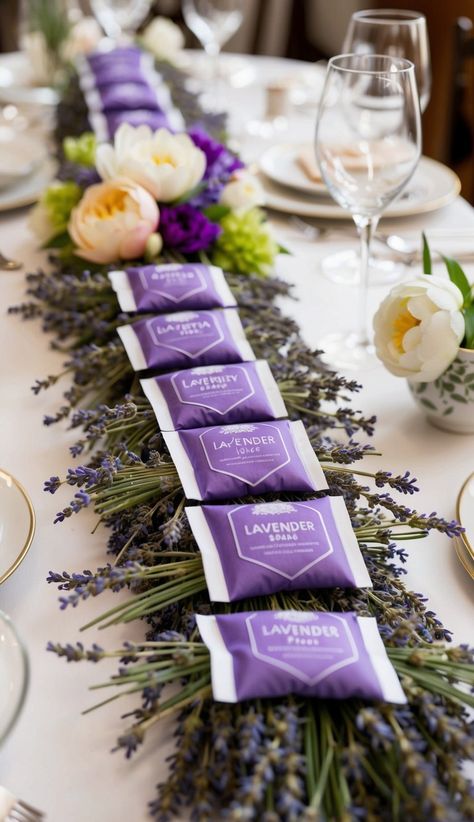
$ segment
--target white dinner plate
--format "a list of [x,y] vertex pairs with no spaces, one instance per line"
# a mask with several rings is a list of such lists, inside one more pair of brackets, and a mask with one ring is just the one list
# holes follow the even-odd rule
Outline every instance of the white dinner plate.
[[467,479],[463,485],[459,494],[457,502],[457,517],[461,525],[465,528],[465,532],[460,537],[472,559],[474,562],[474,472]]
[[35,528],[35,514],[30,498],[21,484],[7,471],[0,469],[0,584],[4,582],[18,567],[28,551],[34,536]]
[[271,181],[295,190],[310,194],[325,194],[329,196],[324,182],[314,182],[308,178],[299,163],[298,156],[303,146],[299,144],[284,143],[274,145],[267,149],[260,158],[259,164],[262,171]]
[[[431,158],[422,157],[415,173],[407,186],[398,199],[389,206],[384,213],[384,217],[397,217],[410,216],[436,210],[448,204],[459,194],[461,187],[460,180],[452,170]],[[261,173],[259,176],[266,195],[266,206],[280,212],[307,217],[338,219],[351,219],[350,213],[331,200],[321,196],[305,194],[275,183]]]
[[46,147],[39,139],[20,133],[8,126],[0,126],[0,189],[10,186],[30,176],[46,158]]
[[0,212],[22,207],[35,203],[40,197],[44,190],[54,178],[56,170],[56,164],[52,159],[48,159],[40,165],[34,173],[19,182],[0,191]]
[[57,104],[59,99],[57,93],[53,88],[35,85],[32,67],[24,53],[18,51],[0,55],[0,102],[12,104],[19,106],[53,106]]
[[28,682],[28,663],[26,653],[13,625],[9,618],[0,611],[0,746],[12,728],[19,714],[25,698]]

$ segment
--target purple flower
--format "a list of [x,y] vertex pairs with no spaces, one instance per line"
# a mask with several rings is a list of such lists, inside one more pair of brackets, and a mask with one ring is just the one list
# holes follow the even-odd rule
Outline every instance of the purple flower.
[[214,243],[221,230],[219,226],[212,222],[201,212],[189,204],[185,203],[174,207],[161,207],[160,212],[161,216],[159,229],[161,233],[165,247],[173,248],[184,254],[189,254],[207,248]]
[[189,135],[197,147],[203,151],[206,157],[206,169],[204,174],[203,181],[207,186],[188,202],[196,207],[202,208],[218,202],[222,189],[234,171],[244,166],[240,159],[230,152],[223,144],[216,141],[200,128],[194,128],[189,131]]
[[225,145],[216,141],[203,130],[196,126],[188,132],[195,145],[203,151],[206,157],[206,169],[204,175],[204,179],[219,178],[224,182],[236,170],[244,167],[242,161],[228,150]]

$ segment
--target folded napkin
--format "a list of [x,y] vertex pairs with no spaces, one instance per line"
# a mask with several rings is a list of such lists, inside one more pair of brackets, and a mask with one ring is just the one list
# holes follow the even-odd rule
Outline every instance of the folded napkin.
[[[370,159],[363,143],[354,145],[343,144],[332,146],[333,156],[340,158],[342,164],[348,170],[364,170],[370,165],[371,168],[379,168],[389,163],[409,161],[413,155],[414,147],[399,140],[389,141],[378,141],[371,144],[370,149]],[[303,145],[296,155],[296,161],[309,180],[315,183],[322,183],[322,177],[315,157],[314,146],[310,145]]]
[[16,802],[16,799],[14,795],[4,787],[0,786],[0,822],[6,819],[10,813]]

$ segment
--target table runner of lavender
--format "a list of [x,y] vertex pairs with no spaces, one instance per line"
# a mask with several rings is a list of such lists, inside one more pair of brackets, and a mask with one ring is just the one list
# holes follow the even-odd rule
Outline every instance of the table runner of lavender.
[[[64,403],[44,419],[45,425],[68,425],[79,432],[77,442],[70,450],[75,461],[64,480],[52,475],[44,489],[53,494],[63,483],[76,489],[72,501],[55,516],[58,524],[89,506],[95,509],[104,538],[104,555],[98,570],[78,570],[49,573],[48,582],[60,588],[60,609],[79,606],[106,590],[128,590],[128,598],[89,623],[103,626],[140,620],[144,639],[116,649],[94,643],[90,647],[76,637],[66,646],[50,641],[47,649],[71,663],[116,658],[118,672],[95,692],[99,706],[125,695],[136,700],[134,709],[121,718],[117,709],[117,744],[114,755],[160,757],[159,743],[146,740],[148,730],[171,712],[176,722],[176,750],[170,759],[168,776],[149,799],[149,813],[158,820],[172,819],[188,806],[193,819],[263,820],[267,822],[306,820],[458,820],[474,818],[474,794],[461,764],[473,754],[472,726],[466,708],[474,705],[472,650],[450,644],[450,633],[428,607],[425,595],[409,591],[403,583],[405,544],[428,536],[433,528],[450,538],[459,533],[459,526],[434,513],[420,514],[405,501],[418,490],[413,475],[369,470],[375,421],[352,408],[359,385],[329,370],[303,342],[295,324],[280,311],[274,300],[291,295],[287,284],[270,275],[226,271],[226,277],[236,297],[246,334],[257,356],[268,360],[292,419],[302,419],[327,479],[330,494],[343,495],[373,583],[373,589],[284,592],[220,607],[210,605],[200,569],[198,550],[184,515],[184,495],[152,412],[115,331],[133,318],[120,312],[104,266],[91,266],[60,251],[51,255],[47,268],[27,275],[27,301],[11,310],[28,319],[39,319],[54,348],[66,353],[63,373],[39,379],[33,388],[36,393],[65,379]],[[238,610],[283,609],[352,610],[375,618],[408,700],[408,705],[367,704],[360,700],[326,701],[291,697],[229,705],[212,701],[208,653],[196,629],[195,614]],[[87,185],[88,170],[64,157],[62,140],[88,130],[87,110],[76,79],[72,80],[58,108],[57,142],[60,165],[59,178]],[[226,118],[204,113],[194,95],[185,90],[184,75],[170,65],[159,65],[188,128],[196,125],[222,140]],[[137,796],[137,813],[141,813],[148,797]],[[165,248],[161,260],[179,259]]]

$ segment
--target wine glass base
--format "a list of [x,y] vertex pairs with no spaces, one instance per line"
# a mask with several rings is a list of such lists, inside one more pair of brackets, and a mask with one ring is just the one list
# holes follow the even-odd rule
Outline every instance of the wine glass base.
[[[336,283],[350,285],[358,285],[360,281],[360,256],[354,249],[345,249],[327,255],[321,259],[319,265],[324,276]],[[402,279],[406,272],[405,266],[392,260],[371,254],[369,261],[369,286],[392,284]]]
[[318,348],[322,349],[324,353],[320,356],[323,362],[332,367],[343,370],[358,371],[368,371],[380,365],[380,361],[376,358],[374,346],[367,341],[363,341],[358,334],[354,333],[348,334],[335,333],[327,335],[318,341]]

